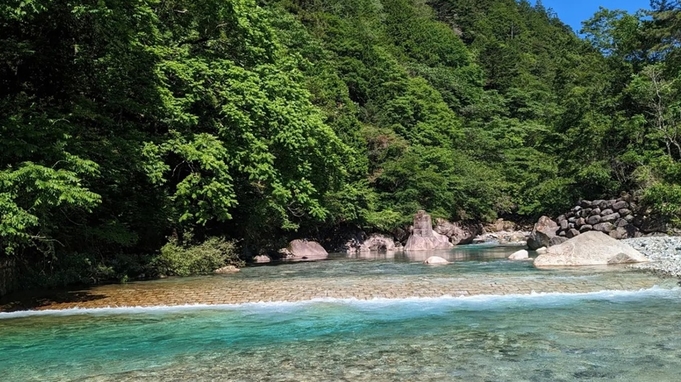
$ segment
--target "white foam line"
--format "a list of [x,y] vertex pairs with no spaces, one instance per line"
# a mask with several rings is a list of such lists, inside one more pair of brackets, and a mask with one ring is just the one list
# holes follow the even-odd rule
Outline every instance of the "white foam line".
[[271,308],[294,307],[323,303],[348,304],[364,306],[379,305],[391,305],[401,303],[427,303],[453,301],[468,303],[493,302],[500,302],[514,300],[538,300],[555,297],[561,298],[568,297],[570,301],[582,298],[608,299],[615,297],[639,297],[647,295],[654,297],[681,297],[681,287],[665,288],[654,286],[648,289],[630,290],[605,290],[593,292],[570,293],[562,292],[532,292],[528,294],[493,295],[489,294],[475,295],[444,295],[436,297],[379,298],[366,299],[348,298],[317,298],[301,301],[265,301],[230,304],[192,304],[176,305],[113,307],[34,310],[7,312],[0,312],[0,319],[5,319],[44,316],[99,315],[120,314],[165,313],[206,310],[233,310],[247,308]]

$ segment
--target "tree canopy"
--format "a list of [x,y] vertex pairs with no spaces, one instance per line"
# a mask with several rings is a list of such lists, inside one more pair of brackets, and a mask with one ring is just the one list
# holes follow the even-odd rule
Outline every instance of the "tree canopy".
[[247,253],[269,252],[286,240],[340,226],[387,232],[407,227],[413,213],[421,208],[448,220],[490,220],[500,216],[525,219],[558,212],[578,199],[609,197],[624,191],[638,193],[652,209],[674,221],[681,211],[681,6],[675,1],[652,1],[650,9],[634,14],[603,8],[583,24],[583,40],[540,3],[523,0],[159,0],[123,1],[7,0],[0,10],[0,254],[19,258],[37,275],[49,275],[75,261],[90,268],[107,267],[119,276],[138,273],[130,264],[148,264],[166,243],[198,244],[215,235],[234,242]]

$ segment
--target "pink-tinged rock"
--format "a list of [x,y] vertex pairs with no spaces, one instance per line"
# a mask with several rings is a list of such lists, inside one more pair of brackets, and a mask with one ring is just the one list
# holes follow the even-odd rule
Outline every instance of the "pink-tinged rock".
[[453,244],[449,242],[449,238],[434,231],[432,227],[431,217],[424,211],[420,209],[414,217],[414,225],[412,233],[407,242],[404,248],[405,251],[418,251],[438,249],[445,249],[452,248]]
[[290,242],[287,247],[278,251],[288,260],[322,260],[328,258],[328,253],[318,242],[301,239],[297,239]]

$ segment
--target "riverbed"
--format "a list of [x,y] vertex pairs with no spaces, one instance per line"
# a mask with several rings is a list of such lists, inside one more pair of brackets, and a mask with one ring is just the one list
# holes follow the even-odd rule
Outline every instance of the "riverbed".
[[681,292],[674,281],[620,267],[594,267],[563,270],[536,270],[527,262],[510,262],[505,259],[516,247],[466,246],[438,253],[454,263],[435,267],[422,265],[421,258],[432,254],[378,254],[362,257],[336,255],[327,261],[250,267],[234,275],[163,280],[96,287],[55,298],[44,297],[29,310],[0,313],[0,366],[4,380],[81,380],[102,381],[261,380],[284,381],[318,380],[381,381],[591,380],[654,381],[676,380],[681,361]]

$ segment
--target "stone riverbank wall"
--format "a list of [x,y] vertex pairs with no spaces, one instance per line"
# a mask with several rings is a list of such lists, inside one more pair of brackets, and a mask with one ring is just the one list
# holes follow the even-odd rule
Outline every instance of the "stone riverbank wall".
[[596,230],[607,234],[617,239],[632,238],[656,232],[665,232],[667,228],[665,223],[648,214],[644,208],[640,207],[634,198],[628,195],[617,199],[603,200],[582,200],[568,212],[557,217],[557,223],[559,227],[557,232],[558,236],[571,238],[587,231]]

